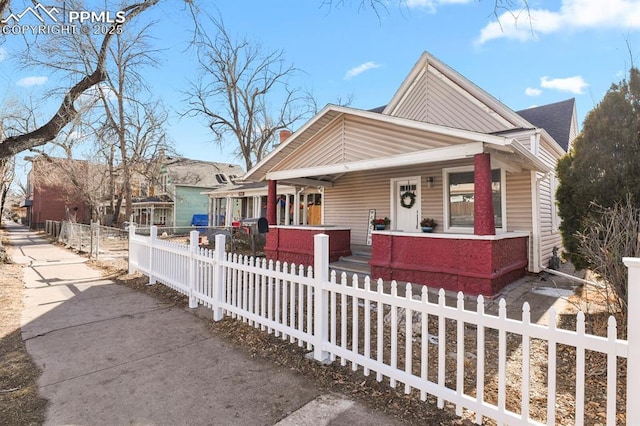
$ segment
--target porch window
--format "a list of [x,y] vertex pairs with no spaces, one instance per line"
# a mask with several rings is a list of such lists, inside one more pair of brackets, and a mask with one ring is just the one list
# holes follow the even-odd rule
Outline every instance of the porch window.
[[[445,197],[445,216],[447,220],[447,229],[463,231],[473,229],[474,225],[474,173],[473,168],[457,168],[444,171],[446,184],[445,187],[446,192]],[[496,229],[503,229],[503,199],[504,193],[503,177],[501,169],[492,169],[492,185],[494,216]]]
[[168,224],[167,223],[168,213],[168,209],[164,208],[163,208],[155,210],[158,212],[157,215],[157,224],[164,225]]
[[161,175],[160,180],[160,190],[161,194],[165,194],[167,193],[168,179],[168,175],[165,173]]

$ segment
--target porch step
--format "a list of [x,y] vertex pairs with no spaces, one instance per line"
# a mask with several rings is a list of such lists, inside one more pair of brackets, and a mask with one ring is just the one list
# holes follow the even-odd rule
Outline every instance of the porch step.
[[332,270],[334,270],[339,274],[345,272],[350,276],[354,273],[361,277],[370,275],[371,271],[370,267],[368,263],[371,259],[371,247],[367,246],[351,246],[352,256],[344,256],[340,257],[339,261],[331,263],[328,267]]

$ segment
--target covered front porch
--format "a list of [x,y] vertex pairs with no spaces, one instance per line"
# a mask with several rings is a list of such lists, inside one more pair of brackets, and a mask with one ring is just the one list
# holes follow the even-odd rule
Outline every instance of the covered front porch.
[[[467,294],[491,296],[497,293],[506,285],[526,275],[529,259],[529,232],[507,229],[505,174],[492,166],[491,154],[482,152],[473,155],[471,185],[446,176],[434,182],[426,176],[417,176],[416,198],[443,198],[450,204],[431,211],[441,223],[437,233],[422,233],[417,223],[423,209],[421,205],[412,210],[403,206],[392,206],[400,196],[392,191],[395,186],[391,182],[391,211],[396,211],[389,229],[377,231],[369,224],[365,243],[362,236],[354,235],[356,228],[332,223],[316,226],[289,226],[275,225],[277,218],[269,207],[277,205],[278,184],[272,180],[268,182],[267,218],[272,227],[267,235],[266,254],[268,258],[290,263],[309,265],[313,264],[313,236],[321,232],[330,236],[330,263],[348,259],[352,253],[352,245],[367,244],[371,248],[370,257],[367,261],[372,279],[378,279],[403,281],[456,291],[462,291]],[[399,229],[393,226],[400,224],[401,215],[407,212],[415,219],[408,229]],[[326,189],[326,203],[331,206],[331,194],[337,183]],[[434,165],[441,170],[449,170],[448,162]],[[421,193],[421,181],[432,184]],[[458,168],[453,168],[452,176],[459,176]],[[464,208],[459,208],[459,204],[465,204]]]
[[[354,244],[371,246],[370,270],[372,279],[399,280],[473,294],[494,295],[505,285],[525,275],[531,264],[537,237],[534,231],[535,192],[542,177],[551,170],[520,141],[531,142],[536,134],[526,129],[505,135],[481,133],[450,128],[362,111],[355,111],[332,106],[285,142],[244,177],[267,185],[266,217],[272,229],[267,235],[266,254],[270,259],[308,265],[313,263],[313,235],[320,233],[330,234],[331,262],[351,255]],[[280,222],[278,199],[282,186],[316,188],[322,192],[322,214],[320,226],[289,226]],[[433,233],[423,235],[420,224],[425,218],[435,219],[437,226]],[[385,230],[373,230],[372,218],[390,218],[390,223]]]
[[158,197],[149,198],[140,200],[134,200],[132,203],[132,218],[133,222],[139,225],[150,226],[174,226],[173,218],[174,216],[173,211],[174,205],[173,201],[165,200]]

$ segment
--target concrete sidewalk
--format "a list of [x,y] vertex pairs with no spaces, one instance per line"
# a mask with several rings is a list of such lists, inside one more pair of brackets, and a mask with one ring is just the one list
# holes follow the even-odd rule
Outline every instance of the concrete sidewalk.
[[272,425],[276,424],[351,425],[393,425],[402,423],[381,413],[372,413],[367,407],[337,395],[325,395],[304,377],[265,361],[253,358],[221,339],[211,335],[196,316],[182,309],[165,305],[153,298],[102,278],[100,272],[85,265],[85,259],[53,244],[22,226],[6,223],[9,238],[14,248],[13,262],[25,264],[24,309],[21,324],[28,351],[42,372],[39,382],[40,394],[49,401],[45,424],[104,425],[134,424],[139,425]]

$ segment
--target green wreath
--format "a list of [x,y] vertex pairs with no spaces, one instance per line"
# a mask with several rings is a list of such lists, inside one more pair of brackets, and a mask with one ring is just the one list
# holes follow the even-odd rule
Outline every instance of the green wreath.
[[412,208],[414,205],[416,200],[416,196],[413,192],[407,191],[402,194],[401,193],[400,202],[401,206],[408,209]]

